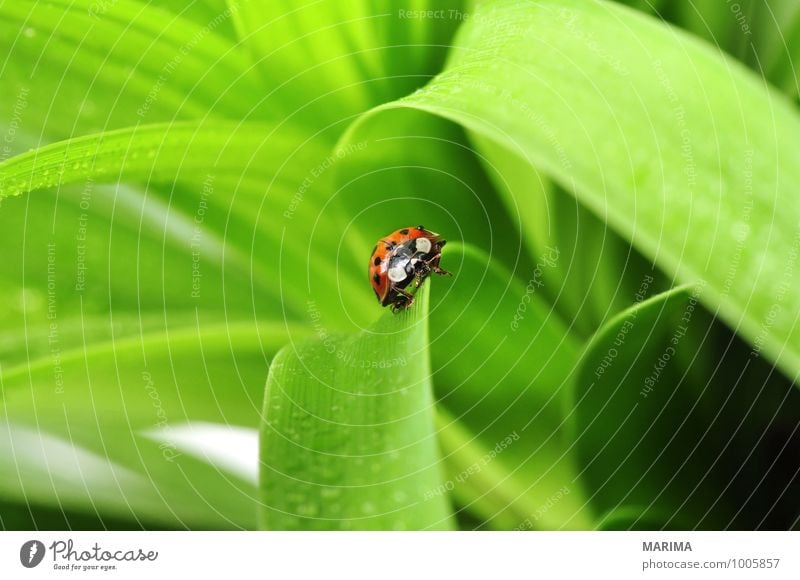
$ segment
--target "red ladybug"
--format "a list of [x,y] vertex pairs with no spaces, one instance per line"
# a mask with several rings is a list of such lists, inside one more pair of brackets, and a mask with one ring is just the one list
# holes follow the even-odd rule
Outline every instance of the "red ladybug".
[[414,296],[405,289],[413,280],[414,288],[418,288],[431,272],[441,275],[451,275],[439,267],[442,249],[446,243],[439,235],[426,229],[422,225],[417,227],[400,229],[381,239],[374,248],[370,259],[369,270],[370,279],[377,298],[382,306],[391,305],[394,311],[409,308],[413,304]]

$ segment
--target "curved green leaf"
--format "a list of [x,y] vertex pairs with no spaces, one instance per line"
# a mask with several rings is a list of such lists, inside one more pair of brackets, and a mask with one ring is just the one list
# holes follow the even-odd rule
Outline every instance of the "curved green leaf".
[[[234,284],[233,293],[251,294],[238,304],[260,310],[265,308],[284,313],[284,304],[296,317],[304,313],[306,301],[296,289],[308,286],[309,272],[295,268],[280,270],[285,287],[275,283],[281,265],[306,262],[310,243],[319,257],[313,275],[314,281],[326,281],[326,287],[317,286],[314,298],[333,317],[343,318],[327,287],[340,286],[344,297],[350,296],[351,286],[362,287],[347,276],[340,276],[332,253],[339,249],[329,241],[339,237],[339,224],[331,218],[318,223],[319,209],[328,192],[329,164],[338,158],[319,143],[289,126],[271,127],[260,124],[209,121],[146,125],[63,141],[15,157],[0,164],[0,197],[76,183],[126,181],[148,184],[180,184],[187,196],[171,195],[162,204],[147,195],[130,199],[130,209],[140,213],[139,231],[143,223],[160,228],[162,236],[175,235],[186,257],[181,266],[185,300],[192,296],[198,254],[212,262],[218,271],[235,269],[246,276],[244,284]],[[125,200],[119,193],[104,205],[111,212]],[[153,204],[164,223],[147,224],[154,213]],[[152,286],[158,289],[171,286],[160,282]]]
[[[493,162],[475,154],[455,125],[414,111],[397,109],[363,123],[340,142],[340,149],[352,151],[337,169],[337,205],[349,219],[344,235],[355,252],[367,256],[375,239],[400,225],[422,222],[448,239],[443,266],[457,275],[434,285],[431,324],[434,383],[442,406],[458,421],[441,423],[449,488],[461,507],[484,519],[491,528],[512,529],[529,520],[539,529],[555,528],[566,517],[574,516],[575,527],[587,526],[589,520],[572,461],[562,434],[564,393],[580,349],[576,339],[547,302],[564,259],[558,244],[545,245],[530,259],[522,247],[523,225],[518,219],[514,225],[487,182],[479,162],[494,170]],[[473,477],[460,477],[462,472],[509,436],[516,442]],[[342,261],[342,272],[356,278],[364,266],[360,261]],[[559,496],[558,505],[545,507],[552,496]],[[352,317],[363,315],[364,309],[358,306]]]
[[552,248],[558,249],[559,260],[540,270],[540,291],[576,335],[587,338],[614,315],[630,305],[643,280],[651,278],[650,291],[668,287],[662,276],[652,277],[653,266],[627,242],[607,226],[605,222],[536,169],[527,161],[477,134],[470,136],[485,161],[485,167],[509,209],[509,214],[518,217],[519,227],[526,232],[525,242],[534,259],[549,253]]
[[428,0],[412,3],[389,0],[374,1],[360,0],[344,4],[335,0],[310,1],[299,3],[282,0],[240,2],[234,18],[242,42],[249,50],[271,88],[269,99],[283,103],[282,109],[291,112],[290,118],[307,126],[323,129],[332,124],[346,122],[353,116],[374,106],[402,96],[421,86],[440,70],[453,34],[464,17],[463,0]]
[[795,283],[797,254],[800,250],[800,209],[794,187],[800,179],[800,120],[791,105],[738,64],[711,51],[702,43],[627,9],[601,2],[577,4],[556,0],[528,4],[503,0],[482,3],[460,31],[448,68],[425,89],[390,107],[414,107],[447,117],[520,155],[573,192],[579,200],[657,264],[685,282],[703,278],[709,282],[703,300],[792,377],[800,368],[800,294]]
[[[193,121],[144,125],[74,138],[42,147],[12,158],[0,164],[0,196],[12,196],[40,189],[90,181],[114,181],[132,179],[143,182],[169,183],[177,181],[199,188],[210,178],[220,179],[225,186],[232,189],[244,181],[245,192],[255,195],[256,189],[247,180],[263,180],[258,194],[269,188],[268,179],[281,182],[293,182],[301,176],[302,165],[295,166],[284,161],[294,155],[309,155],[301,146],[309,141],[307,136],[286,126],[280,129],[265,125],[236,122]],[[298,173],[290,175],[279,173],[281,168]],[[281,200],[287,203],[292,196],[286,196]],[[272,195],[279,195],[284,191],[276,190]]]
[[[438,403],[460,423],[456,427],[445,423],[442,439],[454,495],[461,504],[498,529],[554,529],[570,518],[574,528],[585,529],[592,521],[565,430],[570,379],[579,356],[579,345],[540,294],[541,269],[554,266],[559,260],[557,253],[544,255],[548,265],[530,273],[528,283],[523,283],[481,251],[466,246],[447,244],[441,265],[456,272],[453,278],[432,287],[431,352]],[[490,459],[475,466],[475,460],[488,454]]]
[[[45,193],[6,200],[0,209],[0,244],[16,250],[5,254],[0,289],[4,307],[0,312],[0,363],[7,367],[59,351],[170,328],[215,324],[226,319],[252,319],[251,278],[245,265],[228,252],[213,233],[193,220],[199,204],[192,210],[187,203],[187,215],[174,206],[171,210],[154,196],[136,188],[88,183],[85,187],[56,194]],[[259,317],[274,320],[277,309],[258,305]]]
[[[181,424],[198,421],[256,427],[259,421],[263,386],[270,358],[287,339],[289,329],[277,324],[260,326],[229,321],[213,326],[178,328],[87,345],[77,345],[71,350],[54,350],[35,360],[0,369],[0,418],[10,424],[0,429],[0,457],[6,476],[0,490],[4,499],[26,500],[38,505],[61,506],[140,520],[146,525],[167,525],[176,527],[255,528],[257,488],[249,482],[181,452],[171,434]],[[40,450],[37,455],[19,454],[21,448]],[[160,442],[150,435],[158,432]]]
[[572,402],[571,430],[587,495],[601,517],[600,527],[734,529],[789,529],[795,527],[800,508],[794,480],[800,440],[796,427],[800,418],[800,392],[763,360],[748,356],[747,346],[701,308],[699,302],[706,286],[680,287],[647,300],[625,311],[601,330],[591,342],[578,368]]
[[452,527],[448,497],[435,493],[443,481],[435,434],[427,323],[429,282],[422,287],[412,308],[398,314],[387,311],[374,325],[353,336],[327,334],[321,325],[318,340],[286,346],[273,361],[267,383],[261,434],[261,485],[262,494],[261,527],[269,529],[445,529]]
[[[800,6],[793,0],[742,0],[738,2],[726,2],[723,6],[715,0],[696,0],[688,3],[674,3],[657,12],[659,16],[673,22],[704,39],[714,46],[729,53],[745,63],[771,83],[791,97],[796,97],[799,90],[796,65],[800,52]],[[653,6],[639,7],[648,12]]]
[[176,4],[170,0],[150,0],[148,4],[174,13],[183,18],[201,26],[205,26],[212,22],[216,24],[213,30],[215,34],[224,36],[232,41],[236,41],[237,37],[232,18],[228,17],[226,10],[233,14],[238,8],[239,0],[209,0],[197,1],[181,4]]
[[263,92],[257,79],[244,73],[251,67],[247,55],[214,31],[230,19],[230,13],[222,12],[201,26],[162,9],[129,0],[98,2],[91,0],[58,0],[46,3],[21,0],[0,3],[0,42],[7,57],[0,67],[5,94],[19,114],[17,133],[38,140],[63,139],[77,134],[118,128],[136,123],[214,116],[240,118],[255,113]]

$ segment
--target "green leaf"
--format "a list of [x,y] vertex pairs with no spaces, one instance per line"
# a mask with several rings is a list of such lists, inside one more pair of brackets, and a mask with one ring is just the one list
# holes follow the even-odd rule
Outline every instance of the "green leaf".
[[[181,424],[200,421],[225,425],[257,427],[269,358],[288,338],[284,325],[259,325],[230,322],[151,333],[65,350],[53,350],[39,359],[0,369],[1,418],[14,424],[4,430],[0,458],[8,475],[0,491],[3,497],[75,510],[80,509],[162,525],[195,528],[254,528],[257,496],[255,484],[181,452],[173,434]],[[21,462],[18,449],[39,449],[38,455]]]
[[800,418],[800,391],[762,359],[750,356],[747,345],[700,307],[699,300],[707,289],[705,283],[680,287],[635,305],[600,330],[588,347],[577,372],[572,400],[571,430],[587,495],[600,515],[598,526],[606,528],[792,529],[796,524],[800,509],[794,478],[800,442],[796,427]]
[[[330,174],[321,169],[333,158],[326,149],[288,125],[277,128],[256,124],[209,121],[150,125],[76,138],[46,146],[0,163],[0,196],[83,182],[106,182],[122,180],[146,184],[180,184],[187,196],[171,195],[161,204],[146,195],[131,197],[129,205],[144,218],[159,214],[164,222],[151,225],[170,232],[170,241],[178,241],[186,258],[181,263],[183,306],[197,283],[197,255],[212,262],[217,271],[233,270],[245,276],[245,283],[233,283],[233,293],[244,292],[245,300],[233,300],[243,307],[254,304],[256,309],[284,313],[287,308],[299,317],[306,302],[297,291],[288,291],[274,282],[283,263],[305,262],[311,243],[319,257],[314,273],[315,280],[339,285],[345,297],[353,280],[339,275],[334,258],[321,258],[339,249],[328,242],[338,237],[338,224],[330,219],[316,224]],[[307,287],[308,272],[293,268],[281,270],[287,289]],[[341,316],[328,289],[318,287],[319,306],[328,308],[329,317]],[[112,211],[122,198],[118,194],[112,205],[108,199],[105,206]],[[158,290],[173,284],[157,283],[151,286]],[[252,259],[280,255],[284,258]],[[162,269],[152,267],[147,275]]]
[[[7,257],[0,286],[9,306],[2,313],[3,412],[23,429],[38,426],[46,436],[76,447],[79,452],[133,476],[110,490],[107,478],[79,480],[77,490],[42,479],[41,466],[17,474],[18,483],[3,491],[7,497],[28,498],[38,506],[64,505],[72,511],[97,509],[103,514],[140,521],[147,527],[255,528],[255,486],[185,453],[176,462],[165,459],[163,445],[147,435],[161,420],[147,386],[152,379],[171,426],[198,421],[257,426],[269,358],[287,339],[308,334],[302,328],[281,323],[259,329],[251,320],[270,321],[287,312],[272,283],[261,283],[249,260],[256,225],[245,200],[259,207],[266,182],[278,206],[263,221],[284,209],[282,194],[295,186],[295,178],[276,176],[278,164],[303,176],[303,167],[283,163],[292,153],[303,159],[291,132],[269,133],[271,152],[258,152],[265,142],[263,128],[213,123],[151,126],[70,140],[6,161],[1,172],[5,185],[14,180],[23,191],[57,185],[59,194],[44,193],[7,200],[0,215],[2,238],[8,246],[25,248]],[[185,188],[163,199],[150,189],[99,184],[123,178],[142,183],[179,181]],[[226,237],[228,204],[239,194],[241,220],[250,226]],[[290,152],[266,164],[279,147],[291,147]],[[81,190],[67,190],[65,186],[87,181]],[[314,212],[311,202],[296,216]],[[270,248],[279,245],[270,232]]]
[[[684,531],[691,528],[692,524],[679,519],[675,514],[667,513],[659,513],[653,508],[645,509],[641,506],[623,506],[605,515],[598,523],[596,529],[617,531],[626,530],[639,530],[646,531],[670,529],[676,531]],[[670,526],[666,529],[664,522],[671,522]]]
[[795,65],[800,59],[800,6],[790,0],[779,0],[768,5],[761,5],[757,13],[757,18],[753,26],[754,30],[752,47],[756,49],[749,52],[746,58],[752,67],[759,71],[763,70],[767,79],[796,100],[800,94],[800,79]]
[[[574,528],[585,529],[591,521],[565,430],[565,418],[571,375],[579,357],[579,345],[539,294],[540,273],[531,272],[528,283],[521,282],[483,252],[467,246],[447,244],[441,265],[455,272],[454,278],[432,286],[433,304],[431,315],[431,351],[438,402],[459,424],[453,427],[446,421],[442,439],[452,489],[460,504],[485,519],[492,528],[509,529],[522,525],[527,529],[554,529],[571,517]],[[560,260],[557,253],[542,256],[552,266]]]
[[88,531],[105,530],[133,530],[142,529],[141,523],[134,520],[115,518],[99,512],[72,511],[64,508],[51,508],[31,505],[25,502],[10,502],[0,501],[0,530],[8,531],[15,530],[21,531],[38,530],[71,530],[75,531],[84,530]]
[[402,96],[421,86],[441,68],[452,36],[465,14],[462,0],[427,0],[411,3],[388,0],[378,2],[362,0],[349,2],[345,5],[335,0],[324,0],[300,5],[284,0],[242,2],[233,17],[242,42],[247,47],[272,90],[268,98],[279,103],[295,122],[323,130],[334,124],[344,122],[371,107]]
[[[140,522],[145,527],[253,528],[255,524],[255,485],[187,453],[175,461],[165,458],[163,444],[148,435],[161,420],[146,385],[157,384],[159,405],[168,409],[169,426],[200,421],[257,426],[269,356],[290,337],[305,338],[306,329],[288,324],[275,325],[262,337],[252,322],[240,337],[240,320],[271,321],[307,310],[294,281],[309,273],[297,268],[280,278],[281,251],[291,265],[305,259],[308,240],[299,232],[314,225],[318,205],[312,195],[326,191],[323,179],[299,201],[290,219],[282,215],[296,199],[298,185],[330,156],[289,127],[210,122],[146,126],[69,140],[6,161],[0,169],[2,196],[58,186],[58,194],[44,193],[7,200],[0,215],[5,245],[25,249],[7,256],[0,288],[9,306],[0,315],[5,330],[2,343],[3,412],[16,424],[8,439],[30,445],[29,428],[37,425],[53,450],[14,473],[15,453],[2,456],[16,476],[2,492],[5,498],[27,499],[39,507],[63,506],[71,512],[98,510],[107,516]],[[71,445],[77,458],[67,470],[98,474],[65,486],[42,477],[47,460]],[[321,259],[313,274],[318,281],[337,274],[332,263]],[[145,188],[99,185],[121,179],[141,183]],[[280,216],[295,228],[293,237],[275,228]],[[316,230],[327,241],[335,224],[327,222]],[[289,284],[285,297],[275,279]],[[319,305],[333,303],[326,291]],[[131,477],[114,479],[117,470]],[[81,190],[68,187],[86,182]]]
[[[577,337],[587,338],[614,315],[629,306],[643,279],[652,273],[653,265],[607,225],[601,217],[597,216],[540,172],[527,160],[474,133],[470,138],[482,155],[487,172],[505,201],[510,215],[517,217],[518,227],[526,232],[524,240],[538,267],[539,290]],[[552,249],[558,249],[559,259],[542,268],[541,257],[549,254]]]
[[7,55],[2,69],[4,90],[19,114],[15,133],[44,141],[66,138],[81,133],[120,128],[135,123],[163,121],[211,116],[240,118],[255,113],[263,91],[256,78],[243,73],[250,67],[247,55],[214,31],[231,18],[224,13],[203,25],[196,24],[159,8],[132,1],[96,2],[92,0],[58,0],[46,3],[22,0],[0,4],[0,44]]
[[169,0],[149,0],[148,5],[152,7],[156,6],[164,10],[168,10],[186,20],[193,22],[201,27],[213,24],[215,34],[224,36],[232,41],[236,41],[236,33],[232,18],[227,15],[236,12],[238,5],[238,0],[211,0],[195,1],[184,4],[177,4]]
[[[518,219],[514,225],[481,171],[480,162],[493,169],[495,164],[472,151],[460,130],[450,122],[410,110],[393,110],[360,124],[343,138],[339,149],[351,151],[337,170],[337,201],[342,213],[350,218],[344,234],[356,253],[367,255],[375,239],[399,226],[420,222],[447,238],[444,267],[456,273],[454,280],[443,280],[435,285],[431,323],[434,382],[440,402],[459,424],[442,423],[449,487],[460,504],[498,529],[511,529],[530,519],[537,528],[555,528],[564,514],[575,517],[576,527],[591,520],[581,512],[584,502],[561,434],[563,391],[578,357],[579,344],[546,302],[553,271],[564,266],[558,245],[543,247],[531,260],[521,245],[523,226]],[[464,478],[462,474],[509,436],[516,442],[492,461],[492,467],[481,465],[479,476]],[[363,263],[342,261],[342,272],[356,278],[362,271]],[[550,497],[559,495],[559,506],[547,504]],[[350,316],[356,317],[365,310],[361,308]],[[566,485],[572,494],[562,494]]]
[[[0,312],[0,363],[7,367],[42,358],[53,351],[69,350],[140,334],[253,318],[250,275],[203,225],[195,222],[199,204],[187,216],[175,207],[171,211],[157,198],[133,187],[107,187],[89,182],[84,188],[52,194],[44,193],[6,200],[0,211],[0,244],[19,249],[5,256],[0,284],[0,294],[5,306]],[[275,318],[263,305],[257,310],[264,318]]]
[[619,4],[624,4],[645,12],[657,15],[663,15],[665,9],[669,9],[670,6],[668,0],[618,0]]
[[428,282],[424,285],[413,307],[399,314],[387,311],[374,325],[355,335],[329,335],[321,321],[315,341],[289,345],[279,353],[269,370],[261,430],[261,527],[270,529],[447,529],[453,526],[447,497],[434,493],[443,480],[435,435],[432,390],[428,346]]
[[586,206],[659,266],[682,281],[708,280],[704,302],[792,377],[800,368],[800,294],[795,283],[800,209],[794,186],[800,179],[800,120],[792,106],[737,63],[716,54],[702,43],[625,8],[600,2],[579,4],[550,0],[536,4],[499,1],[482,3],[460,31],[449,65],[427,88],[390,107],[414,107],[449,118],[524,157],[570,191]]
[[[276,175],[276,169],[284,164],[276,160],[266,166],[260,165],[258,156],[277,158],[290,157],[299,144],[308,138],[287,126],[280,130],[264,125],[233,122],[204,121],[144,125],[75,138],[50,145],[19,155],[0,164],[0,195],[11,196],[50,187],[89,181],[114,181],[132,179],[143,182],[170,183],[178,181],[197,187],[202,186],[210,174],[221,179],[226,187],[233,188],[243,180],[274,178],[290,180],[287,176]],[[255,193],[253,186],[243,185],[244,191]]]
[[[724,9],[720,9],[720,4],[710,0],[697,0],[691,3],[677,3],[670,7],[666,5],[664,15],[670,20],[696,35],[706,40],[714,47],[721,51],[727,51],[734,56],[741,56],[740,50],[747,37],[741,33],[736,24],[736,14],[733,9],[733,5],[726,5]],[[737,4],[738,14],[746,25],[751,22],[753,9],[756,3],[751,0],[744,0]]]
[[789,96],[796,98],[800,89],[794,63],[800,54],[800,6],[793,0],[742,0],[738,2],[727,2],[723,5],[714,0],[695,0],[689,3],[674,3],[661,12],[661,16],[706,40],[712,45],[739,59]]

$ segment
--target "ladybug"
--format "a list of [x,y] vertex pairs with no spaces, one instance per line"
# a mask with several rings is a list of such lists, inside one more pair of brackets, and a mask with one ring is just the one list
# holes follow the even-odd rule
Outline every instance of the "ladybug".
[[393,311],[406,309],[413,304],[414,295],[405,289],[413,282],[417,289],[432,272],[441,275],[452,275],[439,267],[442,249],[447,242],[436,233],[430,231],[421,226],[400,229],[381,239],[373,250],[369,265],[370,280],[377,298],[382,306],[391,305]]

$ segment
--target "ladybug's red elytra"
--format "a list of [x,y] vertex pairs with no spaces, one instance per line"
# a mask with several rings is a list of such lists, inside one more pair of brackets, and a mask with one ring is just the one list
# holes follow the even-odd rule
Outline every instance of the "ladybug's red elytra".
[[382,306],[392,306],[393,311],[405,309],[413,305],[414,295],[405,289],[413,282],[417,289],[432,272],[441,275],[452,275],[439,267],[442,249],[447,242],[436,233],[430,231],[421,226],[402,228],[379,240],[372,252],[369,267],[370,280],[377,298]]

